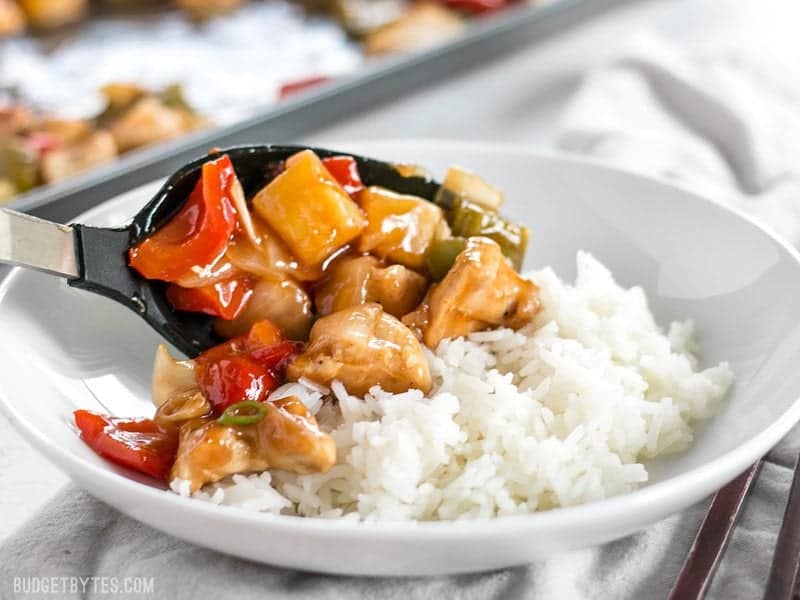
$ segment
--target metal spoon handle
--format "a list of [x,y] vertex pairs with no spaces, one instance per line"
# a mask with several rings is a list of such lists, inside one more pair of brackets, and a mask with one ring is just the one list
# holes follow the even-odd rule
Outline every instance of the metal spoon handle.
[[78,277],[79,269],[76,256],[75,235],[72,227],[48,221],[7,209],[0,209],[0,263],[30,268],[70,279]]

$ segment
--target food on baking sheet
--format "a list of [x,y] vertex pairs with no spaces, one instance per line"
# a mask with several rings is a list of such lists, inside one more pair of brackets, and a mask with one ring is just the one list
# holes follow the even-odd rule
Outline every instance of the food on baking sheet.
[[[0,200],[5,202],[40,185],[57,183],[98,166],[108,164],[121,154],[152,144],[174,139],[213,121],[226,119],[225,106],[204,109],[205,118],[194,112],[176,85],[160,91],[147,90],[135,84],[111,83],[101,89],[109,106],[98,117],[79,120],[64,118],[74,107],[50,109],[47,114],[35,110],[36,92],[27,86],[25,74],[16,73],[13,80],[16,84],[0,90]],[[323,15],[340,24],[350,38],[359,45],[364,56],[409,52],[443,42],[459,34],[470,20],[516,4],[516,0],[295,0],[296,11]],[[99,4],[101,15],[119,9],[121,17],[132,16],[143,4],[130,0],[0,0],[0,37],[18,34],[29,27],[37,34],[80,20]],[[280,101],[328,82],[345,71],[328,72],[322,67],[320,72],[287,73],[285,80],[278,81],[273,96],[263,101]],[[246,0],[175,0],[174,5],[195,21],[203,21],[235,11],[246,4]],[[82,29],[70,29],[73,42],[51,45],[47,39],[27,45],[27,41],[13,47],[22,57],[41,45],[35,56],[50,57],[50,52],[70,54],[72,44],[81,47]],[[26,127],[10,127],[8,113],[27,112],[30,119]],[[62,73],[46,74],[44,66],[30,70],[58,87]],[[339,44],[352,53],[350,41],[342,39]],[[72,60],[62,61],[54,59],[55,64],[71,64]],[[213,80],[220,77],[210,73],[203,77]],[[65,76],[81,79],[68,70]],[[24,97],[15,96],[18,85]],[[189,78],[190,87],[197,89],[194,81]],[[197,97],[195,103],[201,106],[204,101]],[[154,3],[147,10],[152,11],[159,3]]]
[[464,26],[463,22],[459,15],[439,4],[431,2],[421,2],[416,4],[411,8],[400,18],[393,22],[366,34],[363,39],[363,47],[368,55],[381,55],[416,50],[438,44],[459,34]]
[[[348,34],[360,39],[365,39],[374,34],[397,26],[404,32],[391,35],[398,38],[393,44],[399,51],[427,45],[431,39],[444,37],[458,24],[461,17],[480,16],[506,8],[520,0],[293,0],[313,12],[326,14],[334,18]],[[53,29],[79,21],[87,16],[91,4],[90,0],[0,0],[0,37],[17,34],[27,27],[38,30]],[[246,4],[248,0],[174,0],[173,4],[194,20],[203,21],[233,12]],[[95,0],[105,8],[115,8],[130,11],[141,7],[142,3],[131,0]],[[411,32],[417,33],[417,40],[412,39]]]
[[36,29],[50,29],[78,21],[86,15],[89,4],[88,0],[17,0],[29,25]]
[[191,17],[198,20],[204,20],[236,10],[246,3],[247,0],[175,0],[175,4],[182,10],[183,10]]
[[101,90],[106,102],[105,110],[94,119],[59,119],[41,115],[19,104],[0,109],[0,202],[41,185],[59,182],[94,167],[111,162],[119,155],[134,149],[175,138],[205,125],[206,121],[194,112],[184,98],[180,86],[169,86],[156,93],[135,85],[118,83],[106,86]]
[[0,0],[0,37],[14,35],[20,33],[25,28],[25,18],[21,8],[16,4],[15,0]]
[[504,194],[467,170],[451,168],[432,201],[362,182],[357,160],[347,155],[321,157],[306,149],[277,164],[263,165],[270,179],[246,198],[228,154],[217,155],[203,164],[198,181],[181,210],[129,250],[129,265],[144,277],[164,281],[174,309],[209,314],[224,341],[192,360],[180,360],[159,346],[152,374],[154,413],[151,419],[123,419],[79,410],[74,417],[84,441],[102,457],[165,481],[177,494],[269,512],[331,518],[348,515],[369,520],[425,520],[494,517],[578,504],[630,491],[648,479],[644,460],[685,449],[692,442],[693,421],[710,416],[733,380],[727,363],[701,370],[693,354],[692,323],[672,323],[666,335],[655,323],[642,290],[618,287],[609,271],[587,253],[579,253],[576,285],[565,284],[548,268],[524,276],[519,272],[529,239],[527,228],[500,215]]
[[105,86],[101,90],[106,102],[106,108],[97,118],[98,125],[108,130],[113,137],[119,151],[123,153],[137,148],[172,139],[199,128],[206,124],[205,120],[196,114],[185,98],[179,85],[171,85],[156,93],[152,93],[136,85],[116,83]]

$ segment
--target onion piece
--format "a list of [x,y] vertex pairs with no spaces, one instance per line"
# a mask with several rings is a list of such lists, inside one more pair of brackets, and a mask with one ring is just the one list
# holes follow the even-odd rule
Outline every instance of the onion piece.
[[261,241],[256,231],[246,200],[242,186],[238,178],[234,178],[233,184],[231,186],[231,199],[237,212],[238,219],[242,227],[248,238],[254,246],[259,246]]
[[173,396],[161,405],[157,409],[154,419],[156,423],[163,426],[178,425],[189,420],[206,416],[212,413],[212,408],[211,404],[201,391],[190,391],[183,394]]
[[176,283],[180,286],[186,288],[195,288],[213,284],[232,277],[236,274],[236,269],[233,264],[227,257],[224,251],[209,265],[202,267],[196,266],[192,268],[191,273],[179,279]]
[[312,325],[313,315],[311,300],[308,295],[297,282],[289,278],[277,279],[273,276],[269,278],[262,278],[256,285],[247,306],[242,313],[232,320],[215,319],[214,329],[224,337],[229,338],[247,333],[255,322],[266,319],[278,326],[289,340],[305,340]]
[[237,236],[229,245],[226,255],[228,260],[238,269],[261,278],[280,279],[287,270],[282,261],[271,255],[268,248],[255,246],[245,237]]
[[228,247],[227,257],[237,268],[261,277],[274,277],[279,273],[281,277],[288,275],[299,281],[315,281],[322,276],[324,267],[309,268],[301,266],[296,260],[286,245],[272,229],[257,214],[250,214],[251,222],[254,228],[258,242],[256,244],[248,235],[236,235]]
[[199,392],[199,387],[195,378],[195,362],[190,360],[178,361],[171,356],[164,344],[159,344],[155,357],[152,375],[152,399],[155,406],[159,407],[174,397],[191,392]]

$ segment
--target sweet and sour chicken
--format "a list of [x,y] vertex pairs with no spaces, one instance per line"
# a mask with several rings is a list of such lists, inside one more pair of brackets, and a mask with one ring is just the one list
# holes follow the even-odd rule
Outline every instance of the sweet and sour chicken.
[[[288,396],[275,391],[286,382],[299,382],[301,389],[326,390],[339,381],[352,396],[365,396],[376,386],[393,394],[416,388],[427,394],[434,387],[425,348],[434,349],[444,340],[495,327],[521,328],[532,320],[540,307],[537,285],[518,273],[527,244],[528,230],[501,217],[502,193],[465,170],[451,168],[433,201],[362,182],[356,160],[348,156],[320,157],[307,149],[278,164],[264,165],[268,181],[247,198],[227,154],[206,161],[199,179],[183,208],[167,223],[130,249],[129,265],[143,277],[164,281],[173,309],[207,314],[224,341],[192,360],[177,360],[159,346],[153,372],[154,419],[125,420],[78,410],[75,420],[85,441],[102,456],[159,478],[187,480],[192,491],[233,474],[279,469],[300,473],[325,472],[336,463],[336,446],[300,393]],[[398,175],[418,173],[405,167]]]
[[307,349],[288,364],[287,375],[291,380],[303,377],[327,385],[339,379],[352,394],[364,396],[372,386],[378,385],[386,391],[397,393],[413,389],[419,389],[427,393],[431,387],[431,377],[429,367],[420,343],[411,331],[398,320],[385,312],[378,303],[355,305],[333,313],[318,320],[312,328]]
[[532,281],[521,276],[509,265],[497,243],[488,238],[472,237],[467,240],[464,250],[458,254],[452,266],[442,281],[431,286],[425,298],[416,310],[403,317],[403,323],[417,333],[427,346],[434,348],[444,339],[465,336],[471,333],[499,326],[517,329],[530,322],[540,307],[536,286]]

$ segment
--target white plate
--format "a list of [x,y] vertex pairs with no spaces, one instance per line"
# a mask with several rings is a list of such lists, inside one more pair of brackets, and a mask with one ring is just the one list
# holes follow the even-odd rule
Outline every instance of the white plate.
[[[506,190],[508,215],[530,224],[534,233],[526,267],[553,265],[563,277],[574,278],[576,250],[588,249],[611,268],[622,285],[643,284],[659,322],[688,317],[696,318],[705,364],[729,360],[738,378],[720,413],[705,426],[688,452],[653,465],[651,483],[634,493],[582,506],[485,521],[361,524],[351,522],[270,516],[188,500],[167,492],[97,457],[76,435],[70,415],[76,407],[104,410],[119,415],[150,415],[149,380],[151,362],[158,337],[131,313],[111,302],[67,287],[63,281],[16,269],[0,288],[0,390],[5,411],[31,443],[94,495],[139,520],[171,534],[220,551],[276,565],[341,574],[392,575],[439,574],[493,569],[523,563],[561,551],[597,544],[625,536],[697,501],[737,475],[778,441],[800,418],[800,368],[800,256],[741,216],[672,186],[574,159],[542,156],[519,149],[426,141],[399,143],[350,144],[343,149],[383,158],[421,163],[440,176],[452,162],[471,168]],[[92,224],[121,224],[141,206],[155,188],[152,184],[103,205],[84,216]]]

